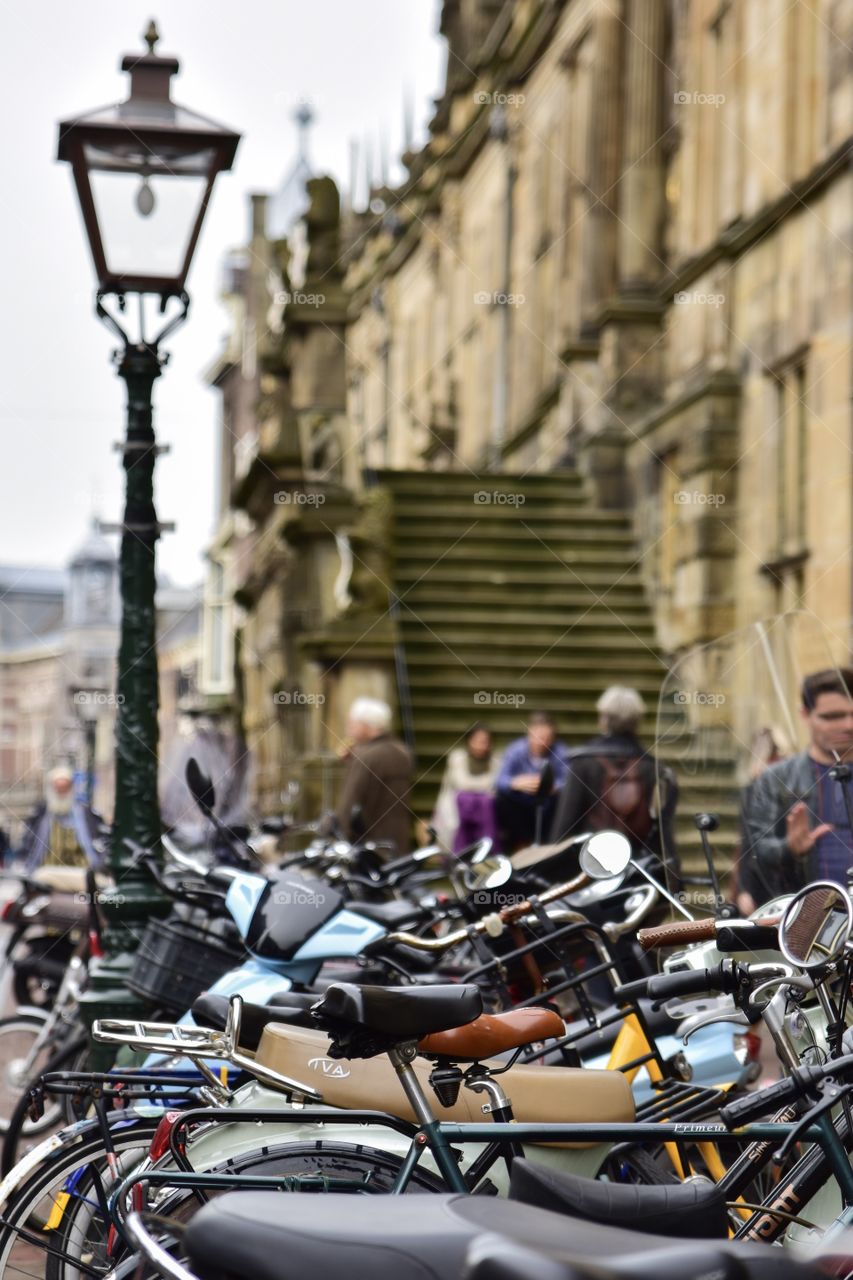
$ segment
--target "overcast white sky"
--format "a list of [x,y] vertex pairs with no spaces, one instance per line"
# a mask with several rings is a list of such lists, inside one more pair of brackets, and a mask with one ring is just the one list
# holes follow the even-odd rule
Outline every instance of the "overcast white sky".
[[157,502],[160,520],[176,520],[178,529],[158,543],[159,566],[177,582],[195,582],[203,572],[201,554],[212,529],[217,395],[200,380],[221,344],[228,323],[217,296],[224,251],[245,241],[249,192],[276,188],[294,156],[295,131],[290,115],[301,98],[317,109],[310,150],[316,171],[331,173],[343,187],[348,181],[349,138],[371,136],[376,155],[380,130],[386,129],[393,159],[401,149],[403,93],[412,95],[417,138],[422,136],[444,68],[443,44],[437,36],[439,0],[159,0],[78,0],[1,0],[0,82],[3,86],[0,240],[3,262],[0,314],[0,427],[3,443],[0,476],[0,562],[62,566],[84,536],[93,511],[110,522],[120,520],[123,474],[112,444],[123,434],[124,388],[108,360],[115,343],[93,315],[94,279],[68,166],[54,162],[57,119],[126,97],[126,78],[118,69],[122,53],[142,50],[141,34],[154,15],[162,36],[158,52],[179,56],[182,70],[172,85],[174,99],[243,133],[234,172],[219,178],[189,279],[192,307],[189,320],[167,345],[172,360],[154,388],[157,437],[173,451],[158,461]]

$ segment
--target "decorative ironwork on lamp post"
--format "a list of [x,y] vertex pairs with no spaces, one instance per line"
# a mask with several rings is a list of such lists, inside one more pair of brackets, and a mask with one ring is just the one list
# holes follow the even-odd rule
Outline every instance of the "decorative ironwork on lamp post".
[[[155,606],[155,545],[165,526],[158,522],[154,506],[153,481],[157,447],[152,418],[152,387],[168,358],[161,344],[185,320],[189,306],[186,281],[216,176],[232,166],[240,135],[171,101],[170,82],[179,69],[178,60],[154,52],[159,37],[153,21],[145,35],[148,52],[124,56],[120,68],[131,76],[127,100],[59,123],[58,159],[70,162],[97,278],[96,312],[122,344],[113,358],[127,389],[127,432],[121,448],[126,476],[125,509],[121,526],[120,583],[122,610],[117,693],[115,807],[110,862],[117,888],[107,903],[108,947],[91,1014],[96,1017],[132,999],[120,984],[142,925],[161,902],[146,874],[133,869],[126,840],[156,848],[160,835],[158,792],[158,685]],[[158,297],[162,325],[154,337],[145,334],[145,297]],[[138,301],[138,326],[131,336],[127,303],[133,295]]]

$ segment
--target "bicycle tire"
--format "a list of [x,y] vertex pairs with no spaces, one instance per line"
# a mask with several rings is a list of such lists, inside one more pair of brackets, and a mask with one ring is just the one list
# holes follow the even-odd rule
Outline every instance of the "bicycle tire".
[[[283,1144],[246,1153],[204,1171],[234,1174],[235,1190],[239,1190],[238,1178],[242,1174],[285,1175],[315,1177],[333,1174],[338,1179],[349,1175],[353,1184],[353,1194],[387,1194],[402,1163],[399,1157],[361,1144],[325,1143],[317,1142]],[[97,1256],[107,1237],[107,1227],[104,1223],[95,1197],[90,1193],[92,1178],[85,1175],[75,1184],[75,1204],[65,1211],[55,1242],[58,1248],[74,1257],[83,1256],[111,1268],[121,1264],[126,1255],[119,1252],[108,1259]],[[182,1188],[166,1194],[155,1210],[159,1216],[170,1217],[184,1223],[199,1204],[191,1191]],[[45,1280],[81,1280],[78,1270],[58,1257],[48,1254],[45,1266]],[[412,1193],[428,1194],[448,1190],[439,1178],[427,1171],[415,1170],[409,1189]],[[369,1185],[364,1182],[364,1175],[373,1175]]]
[[[44,1209],[57,1203],[56,1198],[71,1176],[86,1166],[106,1163],[107,1158],[100,1127],[93,1120],[81,1134],[79,1142],[74,1142],[43,1160],[24,1183],[13,1194],[4,1209],[0,1237],[0,1274],[7,1280],[30,1280],[34,1273],[31,1259],[21,1266],[16,1249],[26,1254],[38,1247],[20,1240],[19,1229],[27,1229],[41,1236],[46,1222]],[[137,1149],[141,1160],[146,1157],[159,1120],[139,1116],[131,1125],[125,1118],[112,1129],[112,1143],[118,1156]],[[44,1236],[44,1245],[56,1243],[55,1231]]]
[[[29,1100],[25,1090],[21,1096],[5,1128],[0,1156],[0,1176],[6,1177],[23,1153],[20,1149],[28,1113]],[[69,1069],[78,1061],[81,1051],[88,1055],[89,1045],[88,1035],[80,1033],[64,1044],[59,1050],[45,1065],[41,1074]],[[65,1124],[73,1123],[75,1118],[70,1110],[70,1099],[65,1098],[59,1104],[64,1114]],[[45,1129],[50,1126],[44,1124],[41,1128]]]
[[[34,1041],[44,1026],[46,1015],[22,1012],[0,1019],[0,1042],[7,1033],[13,1033],[17,1030],[32,1034]],[[17,1081],[12,1074],[19,1069],[18,1059],[10,1058],[0,1043],[0,1062],[2,1062],[2,1077],[4,1084],[8,1081],[10,1093],[14,1091],[20,1096],[25,1089],[30,1080]],[[0,1102],[0,1133],[5,1133],[17,1106],[17,1102],[10,1107],[8,1116],[2,1114],[5,1108]],[[45,1063],[39,1063],[36,1075],[45,1069]]]

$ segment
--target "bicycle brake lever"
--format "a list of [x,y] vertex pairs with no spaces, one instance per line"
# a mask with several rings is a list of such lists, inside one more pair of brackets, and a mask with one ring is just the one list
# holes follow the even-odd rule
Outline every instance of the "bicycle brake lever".
[[801,1131],[809,1127],[815,1120],[838,1104],[842,1097],[853,1092],[853,1084],[839,1085],[831,1078],[826,1078],[821,1091],[824,1096],[821,1101],[807,1112],[791,1131],[780,1149],[772,1155],[774,1162],[778,1164],[783,1161],[794,1143],[798,1140]]
[[808,974],[801,975],[779,976],[767,979],[756,987],[750,994],[750,1002],[756,1001],[764,991],[783,985],[797,988],[805,992],[813,991],[814,987],[814,982]]
[[[751,1026],[750,1020],[744,1012],[736,1007],[722,1013],[716,1012],[709,1014],[694,1014],[685,1019],[679,1030],[683,1043],[686,1044],[691,1036],[701,1028],[717,1023],[728,1023],[743,1026]],[[687,1026],[687,1030],[683,1030],[683,1026]]]

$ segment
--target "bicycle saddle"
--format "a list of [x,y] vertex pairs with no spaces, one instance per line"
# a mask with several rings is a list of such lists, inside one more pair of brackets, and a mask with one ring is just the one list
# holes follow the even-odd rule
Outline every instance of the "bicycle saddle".
[[[202,1280],[282,1280],[282,1276],[309,1275],[318,1280],[384,1280],[463,1280],[470,1246],[485,1233],[500,1237],[504,1252],[512,1244],[537,1251],[541,1269],[512,1278],[518,1280],[552,1280],[547,1259],[557,1259],[567,1267],[560,1280],[579,1274],[641,1280],[803,1280],[816,1272],[789,1261],[782,1251],[765,1245],[694,1238],[689,1246],[674,1246],[668,1237],[637,1232],[571,1219],[532,1206],[484,1196],[429,1194],[381,1197],[372,1211],[362,1195],[286,1195],[273,1191],[227,1193],[197,1211],[182,1238],[192,1271]],[[500,1280],[500,1273],[492,1271],[487,1280]]]
[[512,1164],[509,1197],[513,1200],[584,1220],[679,1238],[711,1237],[725,1239],[729,1233],[725,1197],[716,1185],[702,1181],[676,1182],[658,1185],[637,1185],[598,1181],[554,1170],[518,1157]]
[[564,1034],[564,1023],[557,1013],[547,1008],[523,1007],[498,1014],[484,1014],[464,1026],[430,1034],[420,1039],[418,1043],[419,1052],[427,1055],[447,1058],[453,1061],[479,1061],[499,1053],[510,1051],[535,1042],[559,1037]]
[[[593,1266],[575,1261],[570,1263],[509,1242],[498,1236],[487,1235],[474,1240],[469,1248],[466,1267],[460,1280],[748,1280],[752,1273],[733,1255],[717,1251],[703,1254],[700,1271],[693,1250],[673,1247],[618,1259],[613,1265],[597,1263]],[[811,1270],[797,1267],[796,1272],[797,1280],[813,1275]],[[793,1276],[786,1268],[784,1280],[793,1280]]]
[[[243,1002],[240,1029],[240,1047],[245,1050],[256,1051],[266,1026],[271,1023],[283,1023],[308,1028],[317,1027],[309,1010],[321,999],[318,994],[285,991],[276,994],[269,1006]],[[199,1026],[220,1030],[225,1029],[230,1007],[230,998],[205,992],[194,1001],[191,1010],[193,1018]]]
[[[396,1043],[419,1039],[434,1032],[444,1031],[470,1023],[482,1013],[482,998],[478,988],[471,985],[440,985],[405,989],[376,987],[342,983],[331,985],[313,1011],[316,1024],[330,1032],[333,1042],[339,1040],[349,1050],[360,1049],[352,1056],[370,1056]],[[366,1036],[351,1036],[352,1032],[366,1032]]]

